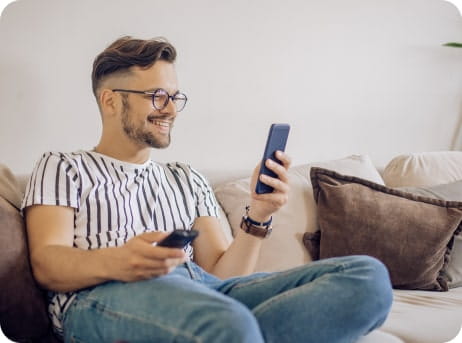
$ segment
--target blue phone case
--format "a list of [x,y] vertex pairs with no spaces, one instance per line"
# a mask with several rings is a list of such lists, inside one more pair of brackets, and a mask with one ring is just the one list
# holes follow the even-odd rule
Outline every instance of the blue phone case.
[[188,244],[192,242],[198,235],[198,231],[193,229],[189,230],[184,230],[176,229],[172,233],[157,244],[157,246],[177,248],[182,249]]
[[[281,163],[275,156],[276,150],[285,151],[287,140],[290,129],[290,124],[272,124],[269,132],[263,156],[260,170],[259,174],[263,174],[267,175],[271,177],[277,177],[277,175],[265,166],[265,161],[269,158],[273,160],[278,163]],[[257,194],[271,193],[273,190],[273,188],[257,180],[256,189]]]

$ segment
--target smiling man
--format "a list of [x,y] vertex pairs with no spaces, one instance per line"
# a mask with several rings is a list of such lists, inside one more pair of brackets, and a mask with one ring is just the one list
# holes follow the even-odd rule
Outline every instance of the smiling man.
[[[56,334],[67,342],[249,342],[352,342],[382,324],[389,310],[392,296],[388,273],[381,263],[369,257],[357,256],[325,260],[283,272],[252,274],[263,239],[270,231],[272,214],[286,203],[289,190],[287,173],[290,163],[289,157],[280,151],[276,154],[282,165],[267,159],[266,164],[278,177],[274,178],[258,175],[258,167],[254,170],[251,186],[250,209],[243,213],[242,227],[228,248],[218,220],[218,207],[212,191],[205,178],[190,166],[180,163],[160,164],[150,159],[152,148],[166,148],[170,143],[170,134],[178,113],[185,108],[187,97],[180,91],[174,65],[176,54],[174,47],[164,39],[143,40],[122,36],[96,57],[92,72],[93,90],[102,116],[103,128],[100,141],[93,150],[68,153],[48,152],[38,161],[27,188],[23,203],[28,233],[31,261],[35,278],[49,293],[49,311]],[[175,229],[199,231],[198,239],[183,249],[169,248],[155,245]],[[256,194],[254,190],[257,178],[275,189],[270,194]]]

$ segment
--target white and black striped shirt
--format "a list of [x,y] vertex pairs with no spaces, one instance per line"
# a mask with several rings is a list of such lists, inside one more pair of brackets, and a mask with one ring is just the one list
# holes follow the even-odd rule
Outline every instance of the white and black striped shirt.
[[[37,204],[63,206],[74,208],[74,247],[87,250],[119,246],[138,234],[151,231],[171,231],[175,229],[191,229],[196,218],[202,216],[218,216],[218,207],[212,190],[203,176],[189,166],[181,163],[158,164],[150,160],[143,164],[134,164],[120,161],[92,151],[80,151],[72,153],[45,153],[36,165],[27,186],[22,208]],[[49,309],[53,324],[58,334],[62,334],[61,318],[74,297],[74,293],[51,293]],[[187,245],[186,253],[192,258],[193,254],[192,246]]]

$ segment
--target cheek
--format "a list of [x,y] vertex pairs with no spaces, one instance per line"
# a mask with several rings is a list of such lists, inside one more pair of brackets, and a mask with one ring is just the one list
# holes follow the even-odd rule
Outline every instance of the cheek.
[[141,113],[148,114],[154,110],[152,105],[152,101],[151,98],[137,97],[136,99],[132,99],[135,101],[130,102],[130,110],[135,113]]
[[132,119],[139,121],[143,121],[141,122],[147,121],[148,117],[154,115],[157,111],[150,106],[149,105],[143,104],[144,105],[136,106],[132,106],[129,111],[129,114]]

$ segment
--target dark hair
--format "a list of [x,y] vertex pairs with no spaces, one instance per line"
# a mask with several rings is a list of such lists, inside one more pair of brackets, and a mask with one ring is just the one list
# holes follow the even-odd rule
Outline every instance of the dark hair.
[[97,90],[103,80],[104,80],[110,75],[117,73],[123,73],[128,72],[130,67],[135,66],[150,68],[156,61],[161,60],[173,63],[176,58],[176,50],[165,38],[156,38],[147,40],[137,39],[130,36],[124,36],[115,41],[96,57],[93,64],[92,77],[92,91],[97,98]]

